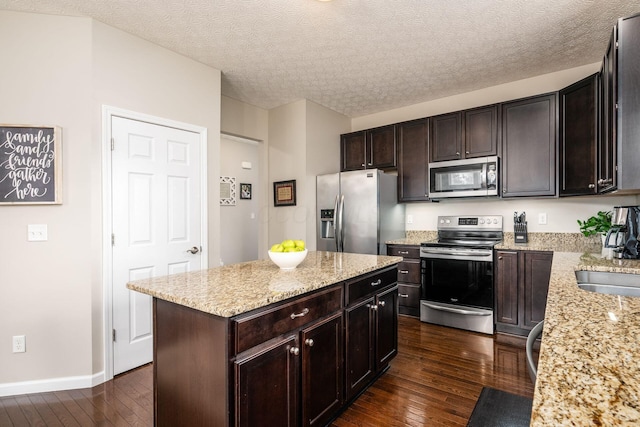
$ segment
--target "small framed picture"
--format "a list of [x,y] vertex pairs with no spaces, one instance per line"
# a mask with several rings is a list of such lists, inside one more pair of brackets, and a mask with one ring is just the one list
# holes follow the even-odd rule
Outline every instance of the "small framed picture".
[[247,183],[240,183],[240,199],[251,199],[252,197],[252,185]]
[[274,206],[296,206],[296,180],[289,180],[287,181],[274,182]]

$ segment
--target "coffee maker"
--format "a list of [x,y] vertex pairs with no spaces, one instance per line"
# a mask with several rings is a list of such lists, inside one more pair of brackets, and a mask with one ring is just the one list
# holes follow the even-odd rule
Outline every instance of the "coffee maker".
[[640,206],[618,206],[613,208],[612,221],[612,227],[606,235],[605,244],[605,248],[613,248],[614,257],[629,259],[636,259],[640,258],[640,245],[638,241],[640,237]]

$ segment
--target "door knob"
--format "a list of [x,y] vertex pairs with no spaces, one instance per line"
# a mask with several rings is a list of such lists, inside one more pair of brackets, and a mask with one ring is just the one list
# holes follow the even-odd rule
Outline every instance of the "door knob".
[[187,250],[186,252],[188,252],[192,254],[195,254],[199,252],[201,250],[197,247],[196,246],[192,247],[193,248]]

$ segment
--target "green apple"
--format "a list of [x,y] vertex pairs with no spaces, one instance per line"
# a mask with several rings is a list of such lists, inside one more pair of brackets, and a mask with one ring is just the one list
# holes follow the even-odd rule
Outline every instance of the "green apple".
[[291,248],[295,247],[295,244],[293,240],[287,239],[289,240],[286,240],[282,241],[281,245],[285,248]]
[[296,248],[294,247],[286,247],[285,249],[284,247],[284,252],[295,252]]
[[301,250],[304,250],[305,246],[305,244],[304,240],[295,240],[294,243],[296,248],[301,248]]
[[295,252],[300,252],[304,251],[304,248],[302,247],[298,247],[297,245],[294,249]]
[[284,247],[279,243],[272,245],[271,249],[271,252],[282,252],[284,251]]

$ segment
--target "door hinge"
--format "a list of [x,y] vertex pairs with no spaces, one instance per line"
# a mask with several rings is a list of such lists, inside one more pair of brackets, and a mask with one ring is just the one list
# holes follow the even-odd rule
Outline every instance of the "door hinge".
[[112,246],[115,246],[115,237],[114,233],[112,233],[111,238],[111,242]]
[[111,138],[111,151],[114,151],[115,146],[115,142],[114,138]]
[[114,329],[112,329],[112,341],[115,342],[116,340],[116,330]]

